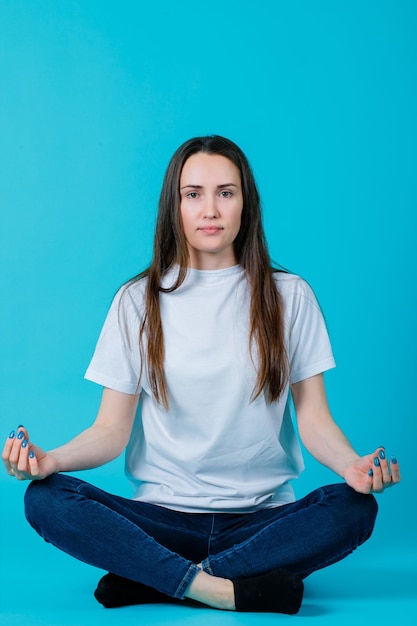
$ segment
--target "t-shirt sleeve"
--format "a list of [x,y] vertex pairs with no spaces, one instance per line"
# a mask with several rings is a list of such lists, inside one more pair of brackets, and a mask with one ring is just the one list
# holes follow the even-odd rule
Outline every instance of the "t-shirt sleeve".
[[116,295],[112,303],[101,332],[91,361],[86,371],[85,378],[108,388],[128,394],[140,394],[140,386],[141,364],[139,345],[140,319],[139,311],[132,298],[128,288],[123,287]]
[[335,367],[335,362],[324,318],[313,291],[305,281],[299,279],[291,302],[289,314],[289,341],[290,385]]

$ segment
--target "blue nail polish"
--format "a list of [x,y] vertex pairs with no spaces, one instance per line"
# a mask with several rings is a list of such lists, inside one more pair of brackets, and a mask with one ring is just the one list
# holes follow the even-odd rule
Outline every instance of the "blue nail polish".
[[32,460],[35,456],[35,455],[33,451],[30,451],[29,456]]
[[24,425],[21,424],[18,426],[18,430],[20,428],[24,428]]
[[12,439],[15,437],[15,431],[11,431],[9,435],[9,438]]
[[17,437],[20,441],[24,436],[24,432],[22,431],[20,431],[17,436]]
[[369,477],[373,477],[373,469],[371,469],[373,468],[369,469],[368,474]]
[[394,456],[392,456],[391,459],[391,463],[393,464],[397,464],[398,462],[396,457]]
[[22,448],[26,448],[28,443],[28,442],[25,438],[24,441],[22,443]]
[[379,455],[380,459],[384,460],[386,457],[384,450],[380,450],[379,453]]
[[374,464],[376,467],[380,466],[380,462],[378,457],[375,457],[374,460]]

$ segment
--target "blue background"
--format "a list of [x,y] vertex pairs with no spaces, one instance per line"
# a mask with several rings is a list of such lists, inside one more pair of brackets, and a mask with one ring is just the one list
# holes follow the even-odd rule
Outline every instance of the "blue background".
[[[0,419],[5,438],[18,424],[25,424],[35,442],[47,448],[62,443],[93,422],[102,390],[82,379],[111,299],[118,286],[149,263],[158,195],[167,162],[180,143],[195,135],[217,133],[237,141],[250,160],[261,191],[265,222],[272,258],[310,281],[325,312],[338,366],[326,379],[333,414],[360,453],[369,453],[382,444],[402,462],[403,483],[379,497],[380,515],[372,540],[351,558],[353,589],[368,585],[378,569],[379,586],[374,589],[378,603],[385,601],[380,582],[395,575],[402,605],[413,596],[413,615],[417,590],[414,462],[416,441],[415,360],[416,347],[417,71],[417,4],[411,0],[291,1],[211,0],[209,4],[188,1],[0,0],[0,254],[1,260],[0,355]],[[44,545],[26,525],[20,506],[25,485],[13,482],[4,472],[0,477],[2,532],[1,543],[1,605],[7,624],[66,624],[59,580],[47,600],[57,603],[49,618],[41,592],[48,572],[61,571],[85,593],[84,579],[94,583],[98,573]],[[132,493],[124,477],[121,459],[83,476],[97,484],[128,496]],[[297,495],[336,478],[306,455],[307,470],[295,485]],[[316,589],[319,598],[327,588],[329,606],[338,601],[350,566],[340,565]],[[32,594],[25,608],[17,607],[14,595],[28,583],[21,570],[36,566],[37,576],[30,575]],[[361,616],[376,610],[367,594],[356,596]],[[108,619],[85,595],[90,620]],[[196,616],[179,609],[182,624]],[[87,623],[74,612],[69,623]],[[235,617],[217,613],[215,619],[232,621]],[[337,574],[333,597],[328,588]]]

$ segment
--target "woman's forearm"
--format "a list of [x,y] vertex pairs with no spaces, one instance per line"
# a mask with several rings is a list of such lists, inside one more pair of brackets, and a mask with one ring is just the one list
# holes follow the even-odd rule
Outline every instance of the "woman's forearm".
[[353,448],[341,429],[337,425],[330,415],[324,416],[307,421],[303,424],[299,423],[299,430],[301,439],[305,447],[315,459],[332,470],[340,476],[344,478],[344,473],[347,467],[360,457]]
[[94,424],[82,432],[67,443],[47,452],[33,442],[27,429],[21,426],[17,435],[13,431],[6,440],[2,453],[2,459],[8,474],[19,480],[42,480],[55,473],[75,471],[89,469],[103,465],[120,455],[128,443],[138,403],[138,396],[123,393],[105,388],[103,391],[101,404]]
[[50,455],[56,462],[59,471],[65,472],[81,470],[101,466],[119,456],[126,446],[128,442],[138,402],[138,396],[130,395],[104,388],[98,415],[93,425],[82,432],[66,444],[50,451]]
[[103,465],[119,456],[124,449],[127,443],[126,435],[118,429],[111,426],[106,426],[94,424],[73,439],[67,443],[48,452],[56,461],[58,472],[76,471],[93,468]]
[[292,385],[291,389],[295,406],[300,437],[307,450],[322,464],[328,467],[343,478],[346,468],[359,458],[349,441],[333,419],[330,412],[324,385],[323,375],[320,374]]

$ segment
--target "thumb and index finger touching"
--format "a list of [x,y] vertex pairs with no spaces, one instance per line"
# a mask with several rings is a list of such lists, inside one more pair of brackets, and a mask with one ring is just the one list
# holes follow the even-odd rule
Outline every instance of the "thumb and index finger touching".
[[34,478],[38,473],[38,462],[32,445],[30,442],[28,432],[23,425],[19,425],[16,431],[12,430],[7,438],[3,448],[2,455],[3,463],[7,472],[10,476],[14,476],[19,480],[26,480]]

